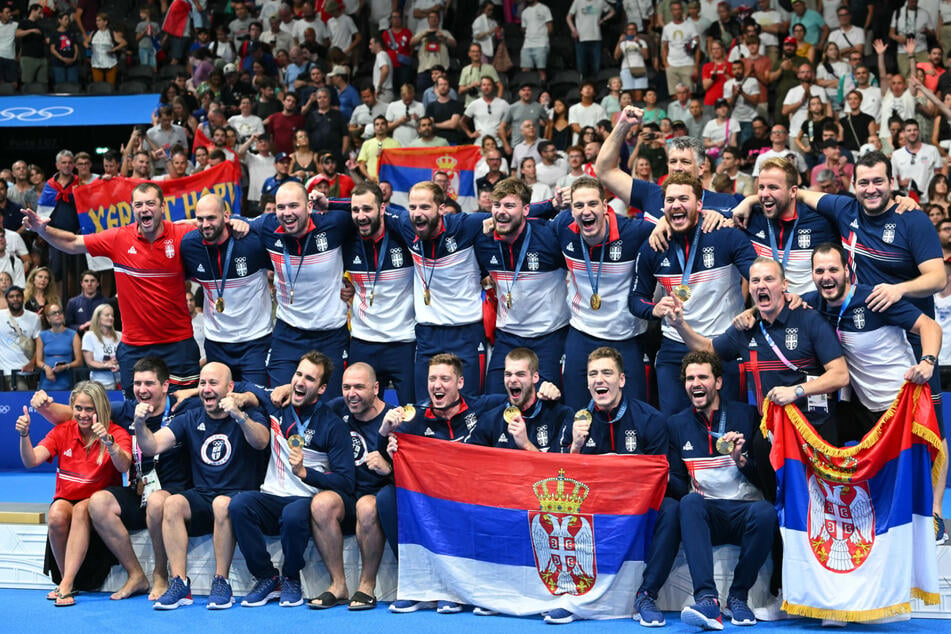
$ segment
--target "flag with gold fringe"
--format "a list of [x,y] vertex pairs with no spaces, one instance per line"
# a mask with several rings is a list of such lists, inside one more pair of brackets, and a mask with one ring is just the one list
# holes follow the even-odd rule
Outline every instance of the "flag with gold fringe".
[[912,597],[933,605],[940,600],[932,514],[933,484],[945,459],[928,386],[906,383],[889,409],[857,446],[834,448],[823,441],[794,405],[765,404],[761,430],[772,434],[771,462],[777,474],[777,509],[784,545],[783,574],[783,607],[789,614],[845,621],[865,622],[911,612]]

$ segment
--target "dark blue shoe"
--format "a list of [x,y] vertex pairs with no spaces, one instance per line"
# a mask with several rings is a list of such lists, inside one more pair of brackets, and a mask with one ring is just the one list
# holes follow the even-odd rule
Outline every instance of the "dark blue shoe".
[[168,590],[153,604],[153,608],[159,610],[172,610],[185,605],[192,605],[193,601],[190,589],[190,579],[183,580],[177,576],[172,578]]
[[637,594],[635,601],[634,608],[635,612],[633,618],[638,621],[642,626],[649,627],[661,627],[665,626],[665,618],[663,614],[657,607],[653,598],[645,591]]
[[681,619],[684,623],[702,628],[702,629],[719,630],[723,629],[722,617],[718,599],[713,596],[709,595],[701,598],[697,603],[692,606],[684,608],[681,613]]
[[576,616],[568,610],[560,608],[556,608],[545,615],[544,620],[546,624],[567,624],[576,620]]
[[269,601],[280,598],[281,594],[281,588],[280,577],[273,576],[258,580],[242,601],[241,605],[245,607],[257,607],[265,605]]
[[280,607],[296,607],[303,604],[301,581],[292,579],[286,577],[282,577],[280,585],[280,599],[279,603]]
[[745,600],[739,598],[734,596],[728,596],[728,606],[731,616],[731,621],[733,625],[742,626],[751,626],[757,623],[755,616]]
[[234,602],[232,589],[229,582],[223,576],[217,575],[213,579],[211,589],[206,607],[211,610],[219,610],[228,609],[233,606]]

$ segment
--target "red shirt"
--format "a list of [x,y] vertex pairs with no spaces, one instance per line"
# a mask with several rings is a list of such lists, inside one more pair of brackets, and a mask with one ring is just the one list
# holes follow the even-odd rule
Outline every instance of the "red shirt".
[[384,47],[395,67],[399,67],[405,65],[399,61],[399,56],[408,57],[412,57],[412,50],[410,46],[410,42],[412,38],[412,34],[410,30],[404,27],[403,29],[388,29],[382,32],[381,37]]
[[305,119],[301,114],[286,115],[282,112],[278,112],[271,116],[267,128],[272,137],[274,149],[275,153],[281,152],[290,153],[294,152],[294,135],[296,131],[305,127]]
[[708,62],[702,66],[702,79],[713,79],[713,84],[705,91],[704,100],[704,105],[713,106],[718,99],[723,98],[723,87],[727,80],[732,77],[730,63],[726,62],[717,63],[713,62]]
[[[50,453],[49,462],[59,455],[59,463],[54,497],[75,501],[86,499],[96,492],[110,486],[122,485],[122,475],[114,466],[108,452],[104,450],[100,461],[100,443],[94,442],[87,451],[75,420],[70,420],[54,427],[38,445],[47,449]],[[131,453],[132,447],[131,437],[122,427],[110,422],[108,431],[122,450]]]
[[137,346],[178,342],[193,337],[190,315],[186,306],[184,268],[180,256],[180,243],[185,234],[194,229],[191,225],[176,224],[164,219],[162,235],[152,244],[139,233],[136,223],[84,236],[85,245],[90,255],[110,257],[114,264],[119,305],[123,320],[122,339],[125,344]]

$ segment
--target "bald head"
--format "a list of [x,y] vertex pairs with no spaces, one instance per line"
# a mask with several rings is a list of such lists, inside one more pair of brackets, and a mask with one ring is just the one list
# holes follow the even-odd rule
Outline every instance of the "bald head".
[[198,229],[206,243],[220,243],[227,239],[229,233],[226,229],[230,216],[230,212],[225,203],[220,197],[214,194],[206,194],[200,198],[196,205],[195,212]]
[[212,362],[205,365],[201,370],[198,387],[200,398],[207,414],[213,418],[223,418],[227,415],[221,406],[221,400],[233,390],[232,374],[229,367],[219,362]]
[[385,405],[378,397],[379,386],[374,368],[366,363],[358,362],[347,367],[343,375],[342,384],[342,395],[351,414],[359,421],[367,421],[372,419],[382,411]]

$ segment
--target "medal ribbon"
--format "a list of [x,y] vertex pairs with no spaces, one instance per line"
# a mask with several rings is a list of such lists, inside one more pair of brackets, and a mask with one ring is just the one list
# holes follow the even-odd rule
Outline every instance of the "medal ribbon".
[[[616,451],[614,435],[614,423],[625,415],[627,408],[627,401],[622,399],[622,403],[615,416],[609,419],[608,423],[610,427],[610,435],[612,452]],[[593,399],[591,399],[587,408],[593,415],[596,411],[596,406]]]
[[791,249],[796,233],[796,229],[801,216],[798,212],[790,233],[786,241],[781,261],[779,255],[775,232],[771,221],[767,219],[767,226],[771,250],[773,259],[781,264],[784,270],[786,269]]
[[587,274],[593,295],[597,295],[601,273],[603,266],[604,256],[607,246],[607,240],[610,234],[609,227],[601,244],[601,249],[597,276],[594,275],[592,271],[591,259],[588,252],[589,248],[582,237],[580,240],[581,248]]
[[[370,288],[370,295],[372,296],[380,273],[382,269],[383,264],[388,247],[389,239],[389,235],[385,228],[380,248],[376,256],[375,269]],[[370,266],[365,247],[364,240],[359,241],[366,265],[368,276],[370,272]]]
[[[424,292],[429,290],[436,266],[437,253],[442,250],[446,233],[444,231],[440,236],[438,244],[434,246],[432,264],[430,268],[428,277],[424,277],[423,270],[425,266],[425,245],[421,240],[420,243],[423,262],[420,263],[420,268],[419,275],[424,287]],[[418,236],[415,240],[419,240]]]
[[300,419],[296,408],[292,406],[291,411],[298,434],[304,437],[305,432],[309,427],[313,419],[321,405],[319,401],[315,406],[315,408],[311,415],[307,420],[306,424],[303,424]]
[[[517,262],[513,262],[513,277],[507,291],[510,294],[517,280],[526,257],[531,235],[531,224],[526,222],[525,227],[524,240],[518,255]],[[501,240],[497,242],[501,260],[502,270],[505,270],[505,258]]]
[[803,372],[799,368],[790,362],[783,354],[767,331],[762,321],[759,322],[760,329],[767,343],[778,358],[785,366],[791,370],[798,372]]
[[852,286],[848,295],[840,308],[836,323],[835,329],[837,337],[841,343],[841,338],[840,323],[845,312],[848,308],[856,290],[856,286]]
[[[713,431],[712,426],[712,419],[708,425],[709,431],[709,436],[708,441],[709,453],[713,455],[713,443],[712,439],[719,439],[724,435],[726,428],[726,407],[721,403],[720,413],[716,432]],[[704,423],[707,422],[704,416]]]
[[688,253],[685,266],[685,257],[684,248],[679,244],[675,242],[674,245],[676,255],[682,270],[681,285],[688,285],[698,248],[698,241],[700,236],[701,224],[699,217],[697,223],[691,243],[685,243]]
[[[283,261],[285,277],[285,283],[289,288],[289,295],[292,294],[301,270],[302,265],[306,249],[307,249],[312,232],[309,232],[306,237],[299,253],[300,258],[297,269],[296,274],[292,277],[291,273],[292,269],[290,255],[287,249],[286,240],[285,241],[283,252]],[[300,244],[299,239],[297,244]]]
[[[228,268],[230,267],[231,258],[235,239],[230,237],[228,238],[224,262],[221,261],[221,251],[218,247],[218,253],[220,276],[221,280],[220,287],[216,278],[212,275],[212,281],[218,294],[218,298],[223,298],[227,277]],[[214,264],[210,254],[209,245],[205,245],[206,253],[208,257],[212,273]]]

